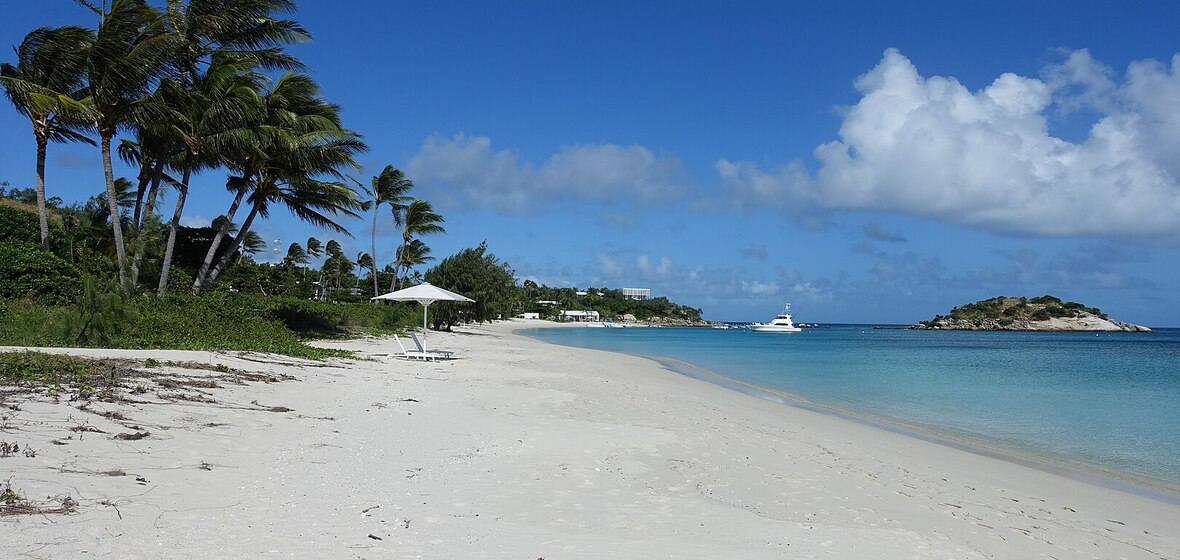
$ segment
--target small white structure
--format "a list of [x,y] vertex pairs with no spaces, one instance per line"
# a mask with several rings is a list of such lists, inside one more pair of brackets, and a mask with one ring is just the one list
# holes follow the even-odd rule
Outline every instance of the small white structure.
[[558,301],[550,300],[538,300],[534,303],[541,305],[558,305],[559,303]]
[[517,318],[528,319],[540,319],[540,313],[536,312],[525,312],[518,315]]
[[600,321],[600,316],[598,312],[593,310],[586,311],[578,310],[563,310],[560,315],[562,320],[577,322],[595,322]]
[[621,291],[624,298],[634,300],[646,300],[650,298],[650,289],[644,288],[622,288]]

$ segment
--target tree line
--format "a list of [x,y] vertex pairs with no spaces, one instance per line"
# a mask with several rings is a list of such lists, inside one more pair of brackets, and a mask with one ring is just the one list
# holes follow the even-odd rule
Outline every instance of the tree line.
[[[361,170],[354,157],[368,150],[360,134],[344,125],[339,107],[326,99],[304,64],[285,49],[312,40],[309,31],[288,16],[296,7],[292,0],[167,0],[159,7],[142,0],[115,0],[98,5],[86,0],[75,0],[96,15],[97,26],[42,27],[31,31],[15,49],[16,61],[0,63],[0,84],[15,109],[29,120],[36,144],[35,185],[30,202],[36,205],[40,250],[54,252],[87,273],[108,273],[133,291],[145,283],[148,268],[158,295],[183,287],[197,295],[209,289],[243,255],[264,251],[267,243],[255,233],[256,224],[282,208],[306,223],[343,235],[350,235],[339,220],[372,211],[372,252],[351,258],[329,250],[326,281],[340,278],[358,266],[369,270],[375,294],[380,292],[376,232],[381,212],[386,212],[402,233],[394,261],[386,266],[390,289],[406,282],[415,267],[433,259],[422,236],[444,232],[444,218],[426,201],[411,197],[413,182],[394,166],[387,166],[366,185],[351,176]],[[101,154],[104,191],[84,203],[65,207],[59,197],[47,196],[46,159],[49,143],[79,142],[96,146]],[[223,173],[229,203],[223,215],[207,228],[187,228],[180,224],[194,174]],[[284,261],[296,266],[320,251],[311,240],[304,246],[290,244]],[[133,179],[114,177],[115,156],[138,171]],[[159,208],[165,189],[175,189],[176,201],[171,210]],[[179,261],[189,281],[173,278]],[[11,189],[10,198],[28,198],[24,189]]]

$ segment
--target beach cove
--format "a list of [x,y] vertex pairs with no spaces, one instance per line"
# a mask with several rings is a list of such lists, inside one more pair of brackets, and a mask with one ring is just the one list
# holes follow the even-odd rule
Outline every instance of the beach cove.
[[[12,489],[31,499],[66,496],[77,503],[73,514],[0,516],[0,534],[14,558],[211,558],[231,556],[281,558],[1071,558],[1180,558],[1180,507],[1175,501],[1126,492],[730,390],[669,371],[653,361],[623,354],[558,346],[512,334],[527,323],[506,322],[430,335],[431,345],[457,352],[458,361],[426,363],[389,359],[392,340],[372,338],[324,345],[355,350],[362,359],[318,362],[269,355],[175,351],[67,350],[71,354],[218,364],[256,373],[268,380],[200,389],[203,400],[162,398],[176,389],[152,385],[130,403],[93,402],[83,411],[77,403],[36,396],[3,410],[3,440],[37,452],[0,458],[0,471]],[[119,434],[147,432],[140,440],[115,439]],[[215,375],[215,371],[186,369],[187,376]]]

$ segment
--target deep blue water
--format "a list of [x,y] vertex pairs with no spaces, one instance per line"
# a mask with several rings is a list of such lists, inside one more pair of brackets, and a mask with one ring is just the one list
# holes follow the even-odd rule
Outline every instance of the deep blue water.
[[1180,489],[1180,329],[1160,329],[1153,333],[1046,333],[882,330],[869,326],[845,325],[790,334],[772,334],[697,328],[565,328],[528,330],[524,333],[553,343],[683,361],[729,378],[794,395],[811,402],[952,437],[1037,457],[1094,466],[1121,474],[1154,479]]

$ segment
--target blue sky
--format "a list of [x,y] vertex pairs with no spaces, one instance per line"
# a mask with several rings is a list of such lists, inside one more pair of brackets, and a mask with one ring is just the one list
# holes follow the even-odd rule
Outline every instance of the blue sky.
[[[583,2],[304,2],[296,15],[316,40],[293,49],[373,150],[361,158],[367,178],[389,163],[401,168],[446,217],[448,234],[425,240],[440,258],[486,239],[493,252],[510,263],[520,278],[558,286],[646,287],[718,320],[763,320],[791,301],[800,321],[907,323],[925,319],[963,303],[997,295],[1054,295],[1100,307],[1118,319],[1158,326],[1180,326],[1180,61],[1174,26],[1180,7],[1176,3],[1010,2],[787,3]],[[100,156],[88,146],[50,146],[47,189],[70,202],[101,191]],[[7,7],[0,38],[12,46],[37,25],[92,24],[93,16],[69,0],[41,0]],[[33,183],[34,146],[26,123],[11,109],[0,112],[0,179],[23,187]],[[229,205],[222,175],[213,173],[195,179],[185,222],[206,223]],[[257,231],[282,243],[334,237],[276,211]],[[334,236],[353,254],[370,249],[368,220],[349,220],[355,239]],[[379,229],[378,262],[391,259],[397,244],[391,224]]]

